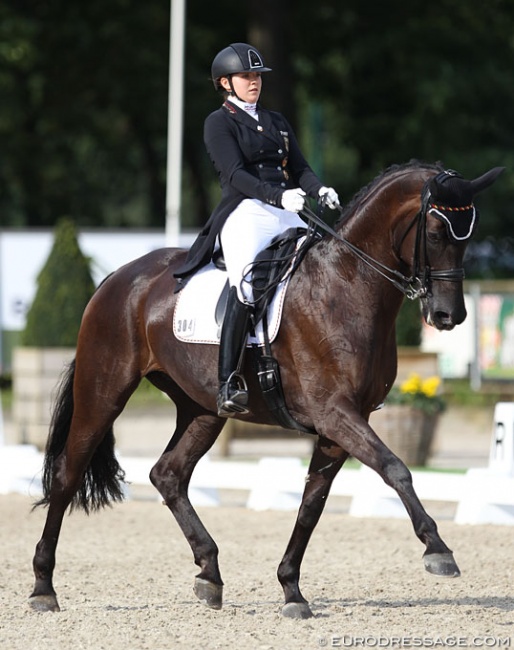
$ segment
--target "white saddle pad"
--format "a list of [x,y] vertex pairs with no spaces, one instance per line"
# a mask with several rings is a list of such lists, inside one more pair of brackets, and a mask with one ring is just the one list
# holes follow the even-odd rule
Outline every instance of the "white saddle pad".
[[[227,279],[226,273],[217,269],[211,262],[192,277],[184,288],[179,292],[173,320],[173,331],[176,338],[181,341],[190,343],[219,344],[221,329],[215,321],[215,308]],[[268,330],[270,342],[274,340],[278,333],[285,295],[290,276],[278,286],[268,313]],[[256,329],[255,337],[248,336],[248,345],[256,344],[264,346],[264,340],[261,322]]]

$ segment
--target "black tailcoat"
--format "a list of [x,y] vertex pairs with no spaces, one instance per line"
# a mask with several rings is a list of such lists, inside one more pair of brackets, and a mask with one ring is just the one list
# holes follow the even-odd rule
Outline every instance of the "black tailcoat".
[[287,120],[280,113],[258,108],[258,121],[227,100],[222,106],[207,117],[204,127],[204,141],[209,155],[219,175],[222,192],[220,201],[190,249],[186,261],[173,275],[179,279],[179,288],[192,275],[211,260],[217,236],[228,217],[244,198],[254,198],[274,206],[281,207],[281,198],[285,189],[300,187],[310,196],[316,197],[322,184],[310,167],[301,152],[295,136]]

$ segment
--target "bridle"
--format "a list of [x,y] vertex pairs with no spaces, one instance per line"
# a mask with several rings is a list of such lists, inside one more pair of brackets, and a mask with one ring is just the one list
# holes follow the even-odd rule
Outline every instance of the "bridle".
[[[416,234],[411,276],[407,276],[398,271],[387,266],[372,257],[353,244],[327,224],[312,210],[307,206],[301,211],[302,215],[321,229],[342,243],[360,260],[392,284],[410,300],[427,297],[432,281],[440,281],[461,282],[465,276],[464,268],[455,268],[440,270],[433,270],[428,261],[426,225],[428,209],[431,202],[431,194],[426,183],[423,189],[420,209],[411,222],[402,237],[400,243],[399,248],[411,230],[416,225]],[[339,212],[343,212],[342,208],[338,206]]]

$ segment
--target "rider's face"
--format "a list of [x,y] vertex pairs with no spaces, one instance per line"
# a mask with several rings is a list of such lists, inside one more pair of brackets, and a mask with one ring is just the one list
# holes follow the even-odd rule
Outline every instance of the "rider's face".
[[[255,103],[258,101],[262,87],[262,78],[260,72],[242,72],[244,73],[232,74],[232,82],[235,93],[241,100],[250,103]],[[230,84],[228,78],[224,77],[220,80],[224,89],[230,92]]]

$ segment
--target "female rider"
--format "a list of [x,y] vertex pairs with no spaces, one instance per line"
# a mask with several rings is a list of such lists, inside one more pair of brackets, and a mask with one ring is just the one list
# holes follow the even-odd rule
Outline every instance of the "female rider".
[[184,265],[175,272],[179,291],[191,275],[211,260],[218,235],[225,260],[230,288],[226,312],[221,332],[218,374],[220,385],[217,403],[218,414],[226,417],[247,412],[248,394],[246,384],[238,369],[246,341],[249,316],[248,301],[252,300],[251,287],[244,277],[245,269],[275,236],[292,227],[307,227],[297,213],[303,209],[306,195],[322,199],[332,210],[339,206],[338,196],[334,189],[325,187],[306,162],[290,125],[280,113],[263,109],[258,103],[262,86],[262,72],[270,72],[257,49],[245,43],[233,43],[218,53],[212,62],[211,75],[215,88],[223,94],[225,100],[222,106],[207,117],[204,127],[204,139],[207,151],[219,175],[222,191],[221,200],[191,248]]

